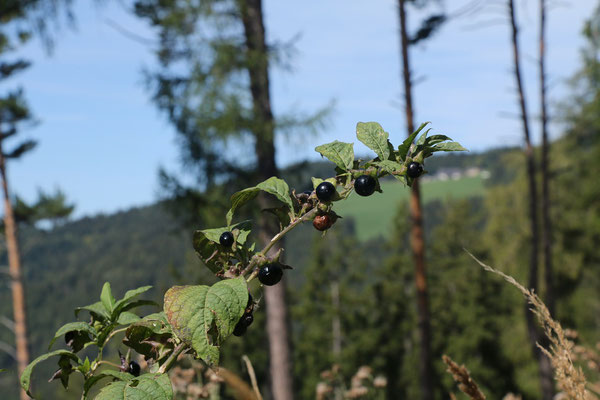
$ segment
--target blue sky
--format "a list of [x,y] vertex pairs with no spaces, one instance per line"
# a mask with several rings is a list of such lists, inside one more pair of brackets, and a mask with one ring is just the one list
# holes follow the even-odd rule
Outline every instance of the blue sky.
[[[174,171],[180,171],[174,130],[152,104],[143,83],[142,70],[154,66],[152,47],[129,39],[109,24],[109,20],[143,37],[153,38],[148,27],[130,15],[116,1],[104,6],[93,6],[94,2],[76,2],[76,30],[63,29],[58,38],[53,54],[49,57],[37,41],[29,44],[21,54],[33,62],[32,68],[6,84],[5,88],[22,85],[39,123],[21,135],[39,140],[38,149],[8,166],[12,190],[28,200],[34,200],[37,188],[49,190],[60,186],[77,206],[77,216],[114,211],[153,202],[158,193],[157,171],[160,165]],[[317,136],[308,135],[278,138],[277,157],[280,166],[307,158],[318,158],[313,147],[334,140],[355,142],[354,129],[357,121],[378,121],[390,134],[393,142],[398,142],[405,134],[402,108],[396,1],[307,0],[302,2],[264,0],[264,8],[268,40],[286,41],[298,35],[292,73],[274,70],[272,76],[272,94],[275,113],[292,110],[312,111],[335,99],[336,106],[327,129]],[[494,22],[504,17],[504,13],[480,13],[474,20],[456,19],[447,24],[434,39],[412,50],[412,66],[420,82],[415,89],[416,121],[431,121],[434,132],[447,134],[473,151],[522,142],[519,121],[502,115],[517,113],[511,67],[508,26]],[[548,71],[552,84],[551,101],[563,100],[569,93],[564,81],[578,68],[582,25],[597,3],[591,0],[570,0],[551,10],[548,23]],[[536,66],[537,1],[520,2],[518,10],[522,29],[521,39],[528,99],[533,113],[538,110]],[[446,8],[451,14],[468,1],[446,1]],[[355,147],[357,153],[367,153],[366,149],[358,142]],[[411,20],[414,27],[421,15],[412,12]],[[559,134],[559,127],[552,125],[552,134]],[[532,123],[535,136],[538,124]]]

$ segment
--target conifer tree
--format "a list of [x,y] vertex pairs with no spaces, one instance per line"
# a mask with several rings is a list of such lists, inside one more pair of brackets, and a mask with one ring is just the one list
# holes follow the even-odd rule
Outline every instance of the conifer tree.
[[[283,55],[281,48],[268,42],[265,27],[261,0],[241,0],[186,2],[147,0],[134,1],[135,14],[149,21],[157,33],[160,42],[156,54],[160,65],[159,70],[148,74],[148,81],[154,93],[154,100],[160,109],[166,112],[171,122],[177,129],[182,161],[195,180],[195,185],[185,186],[175,175],[162,171],[161,175],[166,188],[181,201],[191,205],[190,215],[215,224],[223,223],[210,220],[211,213],[197,211],[215,206],[210,199],[220,198],[222,203],[236,189],[236,182],[261,181],[278,174],[275,158],[275,138],[277,134],[297,128],[315,128],[324,113],[320,112],[307,118],[298,118],[296,114],[276,118],[273,111],[270,90],[269,66],[277,63]],[[277,285],[266,289],[267,323],[270,351],[270,371],[274,399],[288,400],[293,398],[285,286]],[[259,242],[265,242],[279,231],[273,220],[264,215],[260,220]],[[261,194],[259,201],[262,209],[269,207],[269,199]],[[218,186],[227,181],[228,187]],[[276,252],[280,246],[276,246],[271,250]],[[233,146],[233,141],[242,145]]]

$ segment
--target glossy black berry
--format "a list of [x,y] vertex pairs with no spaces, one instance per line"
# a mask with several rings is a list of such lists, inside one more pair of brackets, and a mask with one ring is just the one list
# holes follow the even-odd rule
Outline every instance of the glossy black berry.
[[415,162],[412,162],[408,165],[407,172],[408,177],[412,178],[416,178],[420,176],[422,174],[423,170],[423,166],[419,163]]
[[280,265],[276,264],[267,264],[260,269],[258,274],[258,278],[261,283],[265,285],[270,286],[277,284],[281,279],[283,275],[283,271]]
[[234,328],[233,335],[238,336],[238,337],[243,335],[245,334],[247,329],[247,325],[244,323],[243,318],[243,316],[242,319],[240,319]]
[[129,363],[128,372],[136,377],[140,375],[140,371],[141,369],[139,364],[136,361],[132,361]]
[[251,314],[245,314],[242,318],[242,320],[247,327],[251,325],[253,321],[253,315]]
[[354,184],[355,192],[361,196],[369,196],[374,193],[376,186],[376,180],[372,177],[368,175],[361,175],[355,180]]
[[228,231],[222,233],[219,239],[220,244],[226,247],[230,247],[232,246],[234,242],[234,238],[232,233]]
[[330,201],[333,197],[336,191],[335,186],[331,183],[326,181],[321,183],[317,186],[316,191],[317,198],[321,201],[326,202]]

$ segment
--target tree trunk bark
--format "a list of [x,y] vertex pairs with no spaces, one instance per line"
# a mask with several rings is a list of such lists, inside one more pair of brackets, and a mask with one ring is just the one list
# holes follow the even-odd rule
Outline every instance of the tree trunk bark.
[[[263,180],[278,174],[275,161],[274,126],[269,87],[268,58],[266,43],[261,0],[246,0],[240,2],[246,41],[249,77],[253,104],[254,117],[257,123],[254,132],[258,179]],[[270,359],[270,372],[272,393],[275,400],[293,400],[293,382],[291,374],[291,353],[289,339],[288,314],[286,300],[286,280],[282,279],[278,285],[265,288],[265,293],[267,320],[267,332],[269,341]],[[263,213],[259,222],[259,239],[264,244],[268,243],[273,236],[279,232],[278,226],[273,219],[266,217]],[[262,208],[268,208],[268,199],[263,195],[259,195],[259,203]],[[271,249],[272,253],[276,253],[283,244],[280,242]]]
[[546,0],[540,0],[539,6],[540,20],[539,47],[539,78],[541,109],[542,152],[541,166],[542,171],[542,218],[543,224],[542,237],[544,260],[544,271],[546,295],[544,301],[550,312],[554,317],[556,297],[555,297],[552,252],[552,226],[550,214],[549,171],[549,146],[547,124],[548,119],[547,112],[545,58]]
[[[7,246],[13,305],[14,325],[17,364],[19,376],[22,374],[29,362],[29,356],[27,336],[26,315],[26,307],[23,280],[21,270],[21,265],[16,225],[10,197],[6,172],[6,162],[3,151],[2,144],[2,139],[0,139],[0,177],[2,181],[4,200],[5,213],[4,217],[6,242]],[[21,389],[20,394],[20,400],[26,400],[30,397]]]
[[[433,386],[430,344],[431,340],[429,307],[425,258],[425,246],[419,180],[413,183],[410,200],[411,218],[412,223],[411,230],[411,247],[415,263],[415,277],[417,302],[418,325],[420,341],[419,374],[422,400],[433,400]],[[408,136],[414,131],[412,95],[412,83],[408,47],[409,47],[406,20],[405,0],[398,0],[400,27],[401,45],[406,119]]]
[[[524,90],[521,77],[520,60],[518,41],[518,31],[513,0],[508,0],[509,15],[512,31],[512,42],[514,69],[514,74],[517,86],[519,103],[525,143],[525,150],[527,174],[529,191],[529,206],[531,237],[531,246],[528,287],[536,292],[538,288],[538,266],[539,238],[537,210],[536,168],[532,143],[531,143],[527,110]],[[535,356],[539,363],[542,400],[553,400],[553,376],[550,361],[540,350],[537,345],[542,337],[535,322],[533,313],[529,310],[529,306],[526,302],[525,309],[526,322],[531,346]]]

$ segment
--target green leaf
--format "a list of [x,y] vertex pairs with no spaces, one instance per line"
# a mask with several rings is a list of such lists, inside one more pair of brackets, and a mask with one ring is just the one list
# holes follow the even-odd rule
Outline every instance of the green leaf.
[[159,361],[169,355],[174,346],[171,339],[172,335],[172,331],[165,314],[161,312],[156,314],[149,315],[140,321],[132,325],[127,329],[123,343],[133,349],[138,353],[144,355],[148,359],[152,358]]
[[86,399],[89,393],[89,390],[98,382],[102,379],[107,377],[111,377],[119,380],[125,382],[132,380],[134,377],[133,375],[125,372],[116,371],[114,370],[106,369],[87,379],[84,383],[84,387],[83,398]]
[[159,307],[161,306],[157,303],[153,301],[149,300],[139,300],[131,302],[130,302],[123,306],[120,311],[123,312],[131,310],[138,307],[145,306],[152,306]]
[[286,207],[275,207],[273,208],[268,208],[261,211],[266,212],[267,212],[272,214],[276,216],[278,219],[280,223],[280,229],[282,229],[290,224],[291,221],[288,208]]
[[289,209],[293,211],[293,205],[288,184],[283,180],[276,177],[271,177],[263,182],[259,183],[256,187],[262,190],[275,196],[278,200],[282,202],[289,207]]
[[90,361],[88,357],[87,356],[82,364],[78,366],[78,370],[84,374],[84,375],[88,373],[90,371],[91,365]]
[[217,365],[219,361],[219,347],[226,338],[232,334],[235,326],[243,314],[248,300],[248,292],[246,280],[243,276],[233,279],[229,279],[218,282],[212,286],[176,286],[171,288],[166,292],[164,302],[164,310],[168,320],[178,338],[196,351],[197,356],[212,365]]
[[140,321],[141,319],[139,316],[131,312],[122,312],[119,316],[117,322],[118,325],[129,325],[136,322]]
[[101,302],[97,302],[90,305],[76,308],[75,311],[75,316],[78,317],[79,312],[83,310],[89,311],[92,316],[95,320],[101,320],[109,319],[110,315],[105,309]]
[[400,171],[404,169],[405,169],[404,164],[389,160],[385,160],[383,161],[379,161],[373,162],[373,164],[379,167],[386,172],[390,174]]
[[379,123],[375,122],[364,123],[360,122],[357,125],[357,138],[364,144],[376,153],[380,160],[387,160],[390,154],[388,143],[389,134],[385,132]]
[[433,146],[437,144],[442,142],[451,140],[450,138],[444,135],[435,135],[428,137],[425,142],[425,145]]
[[435,146],[431,149],[433,152],[440,151],[444,151],[448,152],[453,151],[469,151],[466,149],[461,145],[457,142],[446,142],[444,143],[440,143]]
[[114,309],[111,316],[113,320],[117,318],[122,309],[128,304],[136,297],[152,288],[152,286],[148,285],[150,286],[145,286],[135,289],[127,291],[122,299],[121,299],[114,304]]
[[323,156],[327,158],[334,163],[343,170],[345,171],[352,168],[354,159],[353,143],[348,143],[340,142],[336,140],[336,141],[326,144],[318,146],[314,149],[318,152]]
[[431,129],[429,129],[424,132],[423,132],[419,138],[416,143],[418,147],[419,146],[424,145],[426,141],[428,133],[429,133]]
[[95,329],[87,323],[83,322],[72,322],[64,325],[57,330],[54,336],[49,345],[48,350],[49,350],[58,338],[63,337],[66,333],[71,332],[83,332],[92,335],[92,337],[96,337],[97,333]]
[[144,374],[139,377],[125,381],[117,381],[110,384],[101,389],[95,400],[172,400],[174,395],[171,383],[167,374]]
[[255,198],[258,194],[260,190],[256,187],[250,187],[252,188],[247,188],[237,192],[232,195],[230,200],[231,202],[231,207],[227,214],[227,224],[231,226],[233,215],[237,209],[247,202]]
[[102,289],[101,296],[100,295],[101,302],[105,309],[110,315],[114,309],[114,307],[116,303],[116,301],[112,294],[111,287],[110,283],[106,281]]
[[20,381],[21,386],[27,393],[31,398],[32,396],[29,392],[31,381],[31,375],[35,366],[39,363],[46,360],[51,357],[56,356],[65,356],[75,361],[79,364],[81,361],[77,355],[69,351],[65,350],[58,350],[45,354],[38,357],[34,360],[26,367],[21,376]]
[[406,159],[407,154],[409,149],[417,135],[423,130],[425,126],[426,126],[431,122],[426,122],[422,124],[421,124],[419,128],[405,139],[402,144],[398,147],[398,153],[403,160]]
[[52,376],[49,381],[50,382],[56,379],[60,379],[62,384],[65,389],[68,389],[69,376],[74,370],[72,366],[70,357],[65,355],[61,355],[58,364],[59,368]]

